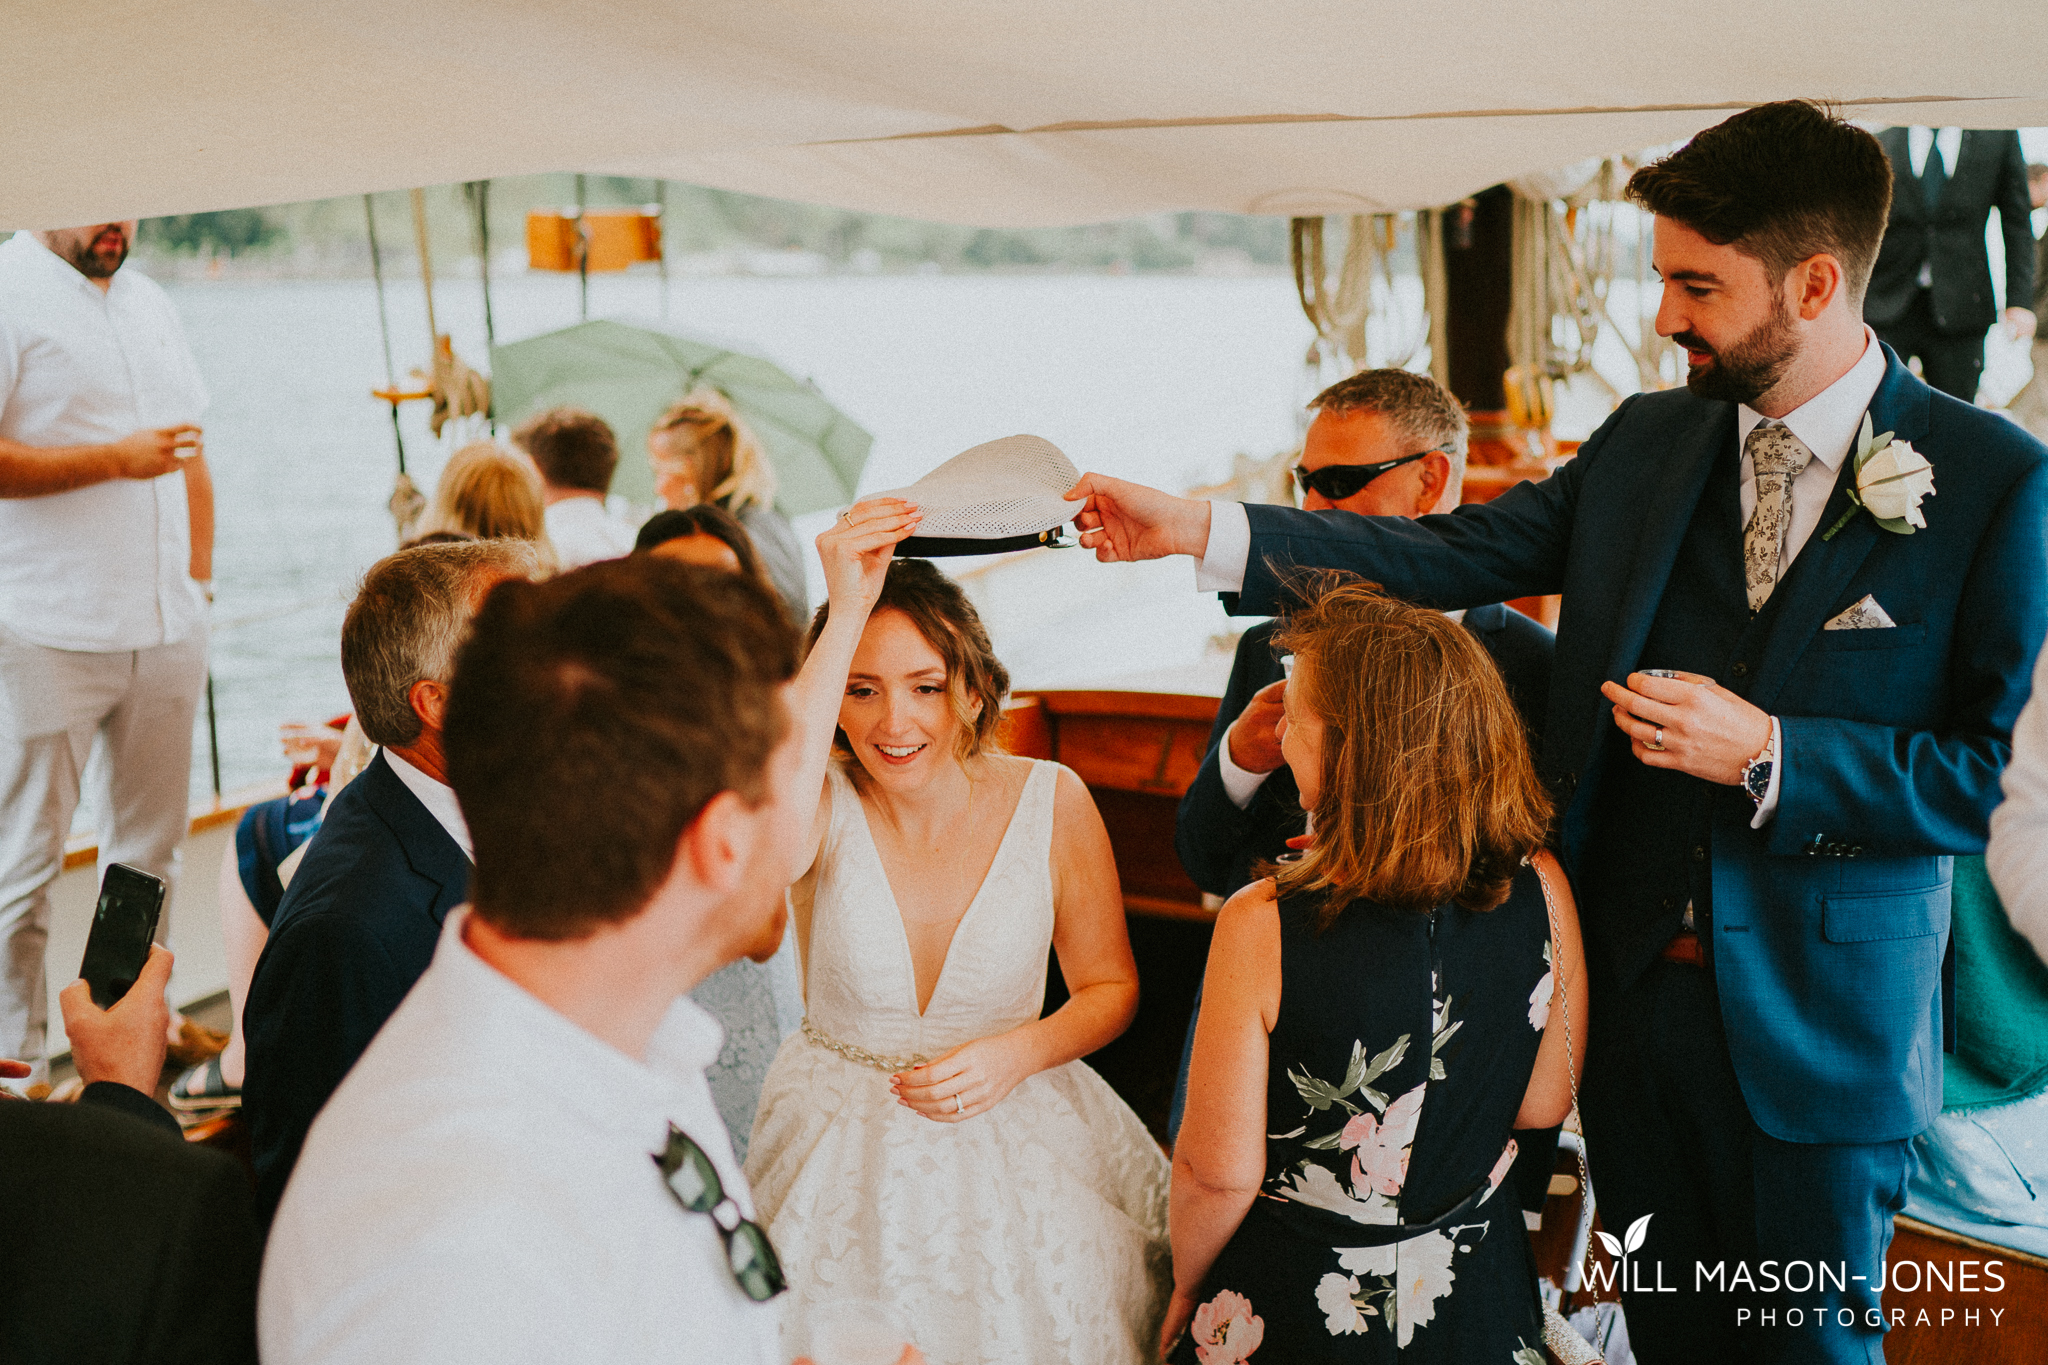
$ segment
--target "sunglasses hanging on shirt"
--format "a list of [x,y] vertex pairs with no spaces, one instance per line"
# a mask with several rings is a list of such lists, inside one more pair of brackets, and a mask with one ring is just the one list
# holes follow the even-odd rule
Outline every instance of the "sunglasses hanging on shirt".
[[1377,463],[1361,465],[1337,464],[1312,470],[1296,465],[1292,474],[1303,490],[1316,492],[1334,502],[1353,496],[1379,477],[1395,468],[1422,459],[1431,454],[1443,452],[1441,447]]
[[671,1123],[664,1152],[650,1155],[660,1169],[669,1192],[686,1211],[708,1215],[721,1234],[730,1267],[740,1288],[751,1301],[763,1302],[783,1293],[787,1286],[780,1264],[764,1229],[741,1214],[738,1204],[725,1193],[719,1174],[710,1159],[688,1135]]

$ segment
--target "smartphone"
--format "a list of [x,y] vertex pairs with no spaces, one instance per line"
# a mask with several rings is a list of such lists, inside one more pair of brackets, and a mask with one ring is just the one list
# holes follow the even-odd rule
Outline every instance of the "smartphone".
[[161,878],[117,862],[107,869],[79,974],[88,984],[92,1001],[102,1009],[111,1008],[129,991],[147,962],[166,893],[166,884]]

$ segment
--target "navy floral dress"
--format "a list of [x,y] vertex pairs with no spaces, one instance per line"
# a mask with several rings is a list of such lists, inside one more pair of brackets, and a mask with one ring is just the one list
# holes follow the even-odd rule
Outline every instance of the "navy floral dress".
[[1281,902],[1282,992],[1278,1019],[1269,1040],[1267,1172],[1260,1193],[1205,1281],[1190,1329],[1169,1358],[1181,1365],[1404,1361],[1542,1365],[1541,1318],[1525,1224],[1512,1195],[1496,1195],[1516,1152],[1511,1130],[1531,1075],[1552,995],[1548,918],[1538,877],[1525,869],[1504,906],[1479,914],[1451,905],[1426,914],[1355,902],[1319,935],[1310,905]]

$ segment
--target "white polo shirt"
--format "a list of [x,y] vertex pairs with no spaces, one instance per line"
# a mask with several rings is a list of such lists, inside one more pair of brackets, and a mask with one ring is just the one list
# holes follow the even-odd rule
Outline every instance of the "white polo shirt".
[[779,1364],[780,1299],[756,1305],[737,1286],[712,1218],[685,1210],[670,1193],[655,1162],[673,1122],[709,1155],[728,1193],[750,1217],[754,1205],[704,1076],[723,1044],[720,1025],[686,996],[679,996],[653,1037],[644,1062],[612,1048],[532,996],[476,956],[461,939],[467,907],[449,914],[432,963],[315,1120],[270,1232],[260,1289],[259,1338],[265,1365],[378,1365],[411,1360],[446,1365]]
[[545,530],[565,570],[629,555],[634,547],[638,530],[612,515],[603,499],[593,495],[566,498],[549,506],[544,513]]
[[[0,244],[0,438],[40,448],[106,443],[141,429],[198,421],[209,399],[175,312],[161,287],[129,266],[117,271],[105,292],[25,231]],[[115,652],[177,642],[196,634],[203,620],[203,595],[189,577],[190,531],[184,477],[175,472],[147,481],[119,479],[43,497],[0,501],[0,630],[29,643],[66,650]]]

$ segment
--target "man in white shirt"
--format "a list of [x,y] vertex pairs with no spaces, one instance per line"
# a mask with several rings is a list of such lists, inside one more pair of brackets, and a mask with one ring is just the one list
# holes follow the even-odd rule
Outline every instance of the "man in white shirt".
[[205,674],[213,524],[212,490],[195,423],[209,401],[177,318],[161,287],[123,264],[137,225],[132,221],[15,235],[0,246],[0,546],[0,845],[0,1053],[28,1060],[43,1079],[47,1005],[44,971],[49,884],[59,871],[88,756],[99,747],[95,796],[101,868],[117,860],[170,880],[187,826],[193,721]]
[[[1981,850],[2018,713],[2048,619],[2048,450],[2005,420],[1929,389],[1874,339],[1859,313],[1891,199],[1892,171],[1876,139],[1800,101],[1742,112],[1632,178],[1629,189],[1655,213],[1655,261],[1665,287],[1656,325],[1688,352],[1688,389],[1630,397],[1559,473],[1481,506],[1414,520],[1196,503],[1090,474],[1070,495],[1092,498],[1077,522],[1102,559],[1196,554],[1201,583],[1241,591],[1244,611],[1273,611],[1287,566],[1351,568],[1412,600],[1440,608],[1561,590],[1563,603],[1539,768],[1557,796],[1562,857],[1579,897],[1595,1011],[1581,1103],[1605,1221],[1631,1231],[1637,1264],[1664,1263],[1671,1292],[1624,1290],[1632,1346],[1645,1364],[1694,1359],[1881,1361],[1883,1258],[1914,1162],[1909,1141],[1939,1113],[1951,856]],[[1832,1267],[1810,1292],[1749,1294],[1767,1261]],[[1692,1263],[1736,1274],[1734,1281],[1693,1277]]]
[[370,568],[342,624],[342,669],[359,724],[381,752],[333,799],[271,921],[269,935],[253,972],[241,1020],[247,1052],[243,1107],[250,1129],[259,1221],[268,1223],[314,1117],[430,962],[445,918],[468,895],[473,855],[463,813],[447,780],[443,735],[447,690],[458,647],[483,596],[505,578],[534,576],[540,561],[529,541],[503,540],[421,546],[386,557]]
[[541,412],[520,425],[512,434],[513,443],[528,456],[543,481],[546,531],[564,569],[628,555],[633,551],[636,529],[611,514],[605,501],[619,457],[614,434],[604,420],[586,411],[564,407]]
[[459,659],[447,710],[448,765],[478,854],[472,906],[449,917],[431,966],[315,1123],[271,1234],[261,1294],[259,1337],[268,1365],[667,1362],[767,1365],[778,1361],[780,1275],[704,1075],[720,1049],[720,1028],[686,993],[727,962],[772,955],[782,933],[794,744],[783,693],[797,666],[797,640],[777,601],[739,576],[643,556],[493,593]]

